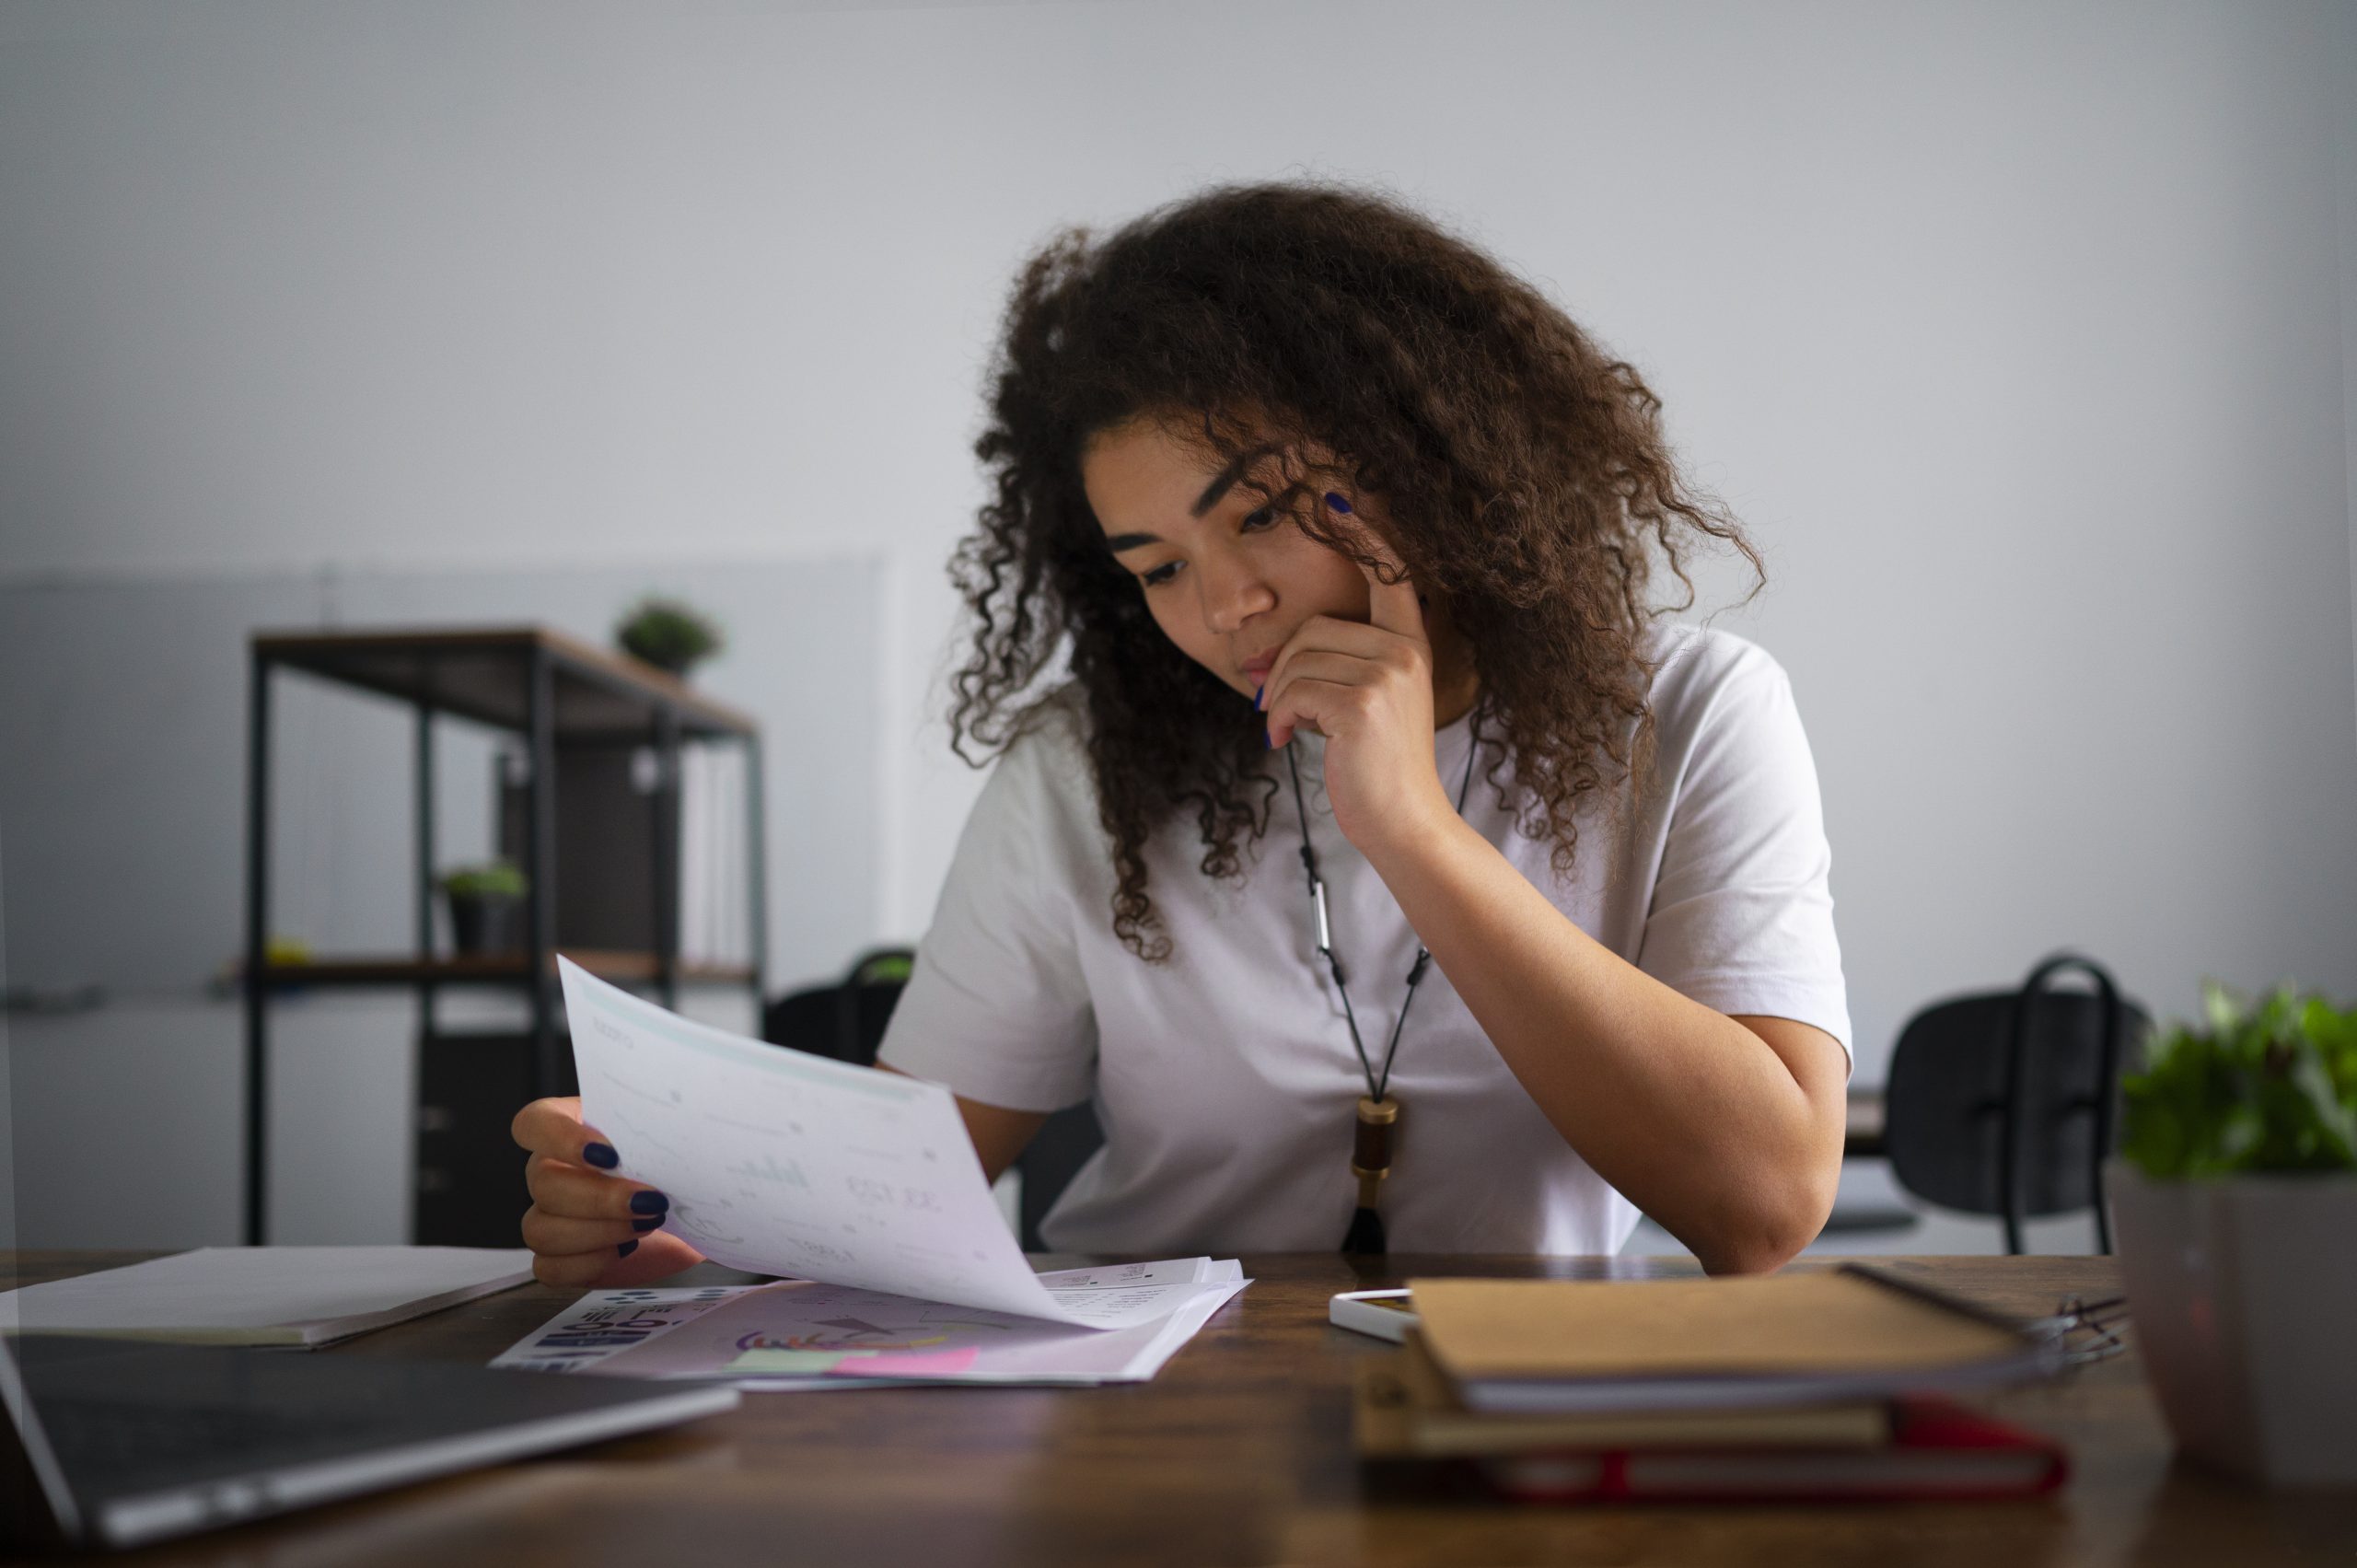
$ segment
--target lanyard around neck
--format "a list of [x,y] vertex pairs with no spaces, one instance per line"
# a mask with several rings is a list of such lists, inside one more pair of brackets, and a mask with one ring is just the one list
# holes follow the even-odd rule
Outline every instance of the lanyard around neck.
[[[1378,1071],[1365,1048],[1348,992],[1344,973],[1332,947],[1328,900],[1311,841],[1303,788],[1293,748],[1287,745],[1286,759],[1302,833],[1300,854],[1307,880],[1315,921],[1317,951],[1325,959],[1343,1005],[1350,1037],[1373,1101],[1382,1103],[1405,1023],[1414,994],[1429,966],[1431,956],[1421,941],[1407,978],[1407,988]],[[1480,747],[1478,712],[1469,722],[1469,752],[1455,807],[1461,818]]]

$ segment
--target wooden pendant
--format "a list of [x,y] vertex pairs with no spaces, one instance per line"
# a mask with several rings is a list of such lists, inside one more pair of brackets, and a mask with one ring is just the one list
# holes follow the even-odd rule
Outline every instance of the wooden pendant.
[[1352,1170],[1359,1183],[1358,1205],[1369,1209],[1376,1207],[1378,1191],[1392,1164],[1395,1131],[1401,1108],[1395,1096],[1379,1101],[1363,1095],[1357,1101],[1357,1121]]

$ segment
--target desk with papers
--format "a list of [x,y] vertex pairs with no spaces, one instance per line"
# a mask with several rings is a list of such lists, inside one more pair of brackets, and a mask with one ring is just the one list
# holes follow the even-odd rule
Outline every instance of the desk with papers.
[[[1354,1369],[1396,1347],[1328,1324],[1329,1295],[1434,1276],[1661,1277],[1691,1274],[1686,1260],[1400,1256],[1364,1274],[1323,1254],[1245,1256],[1254,1284],[1221,1309],[1150,1384],[1089,1388],[900,1388],[751,1396],[737,1412],[664,1434],[494,1469],[179,1544],[126,1561],[304,1568],[312,1564],[600,1565],[788,1561],[845,1565],[1216,1563],[1853,1562],[2263,1564],[2345,1561],[2357,1534],[2357,1493],[2262,1493],[2177,1463],[2134,1355],[2095,1364],[2049,1385],[1971,1397],[1974,1403],[2069,1445],[2075,1472],[2050,1498],[1996,1504],[1541,1507],[1369,1483],[1352,1451]],[[531,1284],[312,1353],[488,1362],[565,1308],[580,1294]],[[2061,1296],[2114,1295],[2118,1270],[2105,1258],[1906,1259],[1896,1265],[1935,1285],[2017,1316],[2050,1312]],[[10,1285],[122,1264],[133,1255],[41,1253],[19,1256]],[[667,1283],[749,1283],[745,1276],[704,1267]]]

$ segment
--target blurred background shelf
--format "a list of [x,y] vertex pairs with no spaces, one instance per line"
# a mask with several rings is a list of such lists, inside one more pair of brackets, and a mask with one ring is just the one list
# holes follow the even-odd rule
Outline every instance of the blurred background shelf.
[[530,730],[534,660],[544,659],[551,674],[552,726],[560,741],[596,738],[645,739],[668,714],[686,738],[749,738],[759,731],[754,719],[702,694],[664,671],[546,626],[259,633],[252,641],[256,658],[522,735]]
[[[266,1241],[270,1013],[273,1001],[306,989],[396,987],[415,991],[422,1025],[412,1239],[424,1243],[469,1242],[482,1225],[512,1239],[513,1219],[495,1189],[504,1183],[522,1212],[521,1167],[506,1137],[506,1121],[525,1099],[574,1090],[554,958],[561,952],[608,981],[648,990],[672,1008],[683,985],[741,985],[761,1006],[766,939],[760,728],[752,717],[699,693],[669,673],[542,625],[507,625],[255,633],[250,638],[246,892],[244,1235],[250,1245]],[[413,717],[412,949],[407,952],[272,956],[272,691],[289,673],[406,704]],[[505,735],[488,778],[499,854],[523,871],[523,942],[494,936],[501,951],[453,953],[436,943],[435,734],[445,720],[467,721]],[[740,753],[743,776],[741,872],[686,861],[682,803],[691,761],[718,749]],[[691,874],[743,898],[743,961],[709,951],[682,954],[682,884]],[[518,987],[529,1001],[529,1026],[519,1034],[445,1034],[436,1024],[435,993],[443,986]]]
[[[263,981],[271,989],[295,989],[311,985],[350,987],[424,984],[523,984],[531,979],[530,958],[525,954],[446,955],[423,960],[411,956],[327,956],[300,962],[276,962],[263,966]],[[655,952],[564,948],[560,953],[597,977],[617,984],[653,983],[663,976],[662,958]],[[751,986],[758,978],[753,965],[685,961],[677,963],[672,973],[678,983]],[[553,974],[553,958],[544,969]]]

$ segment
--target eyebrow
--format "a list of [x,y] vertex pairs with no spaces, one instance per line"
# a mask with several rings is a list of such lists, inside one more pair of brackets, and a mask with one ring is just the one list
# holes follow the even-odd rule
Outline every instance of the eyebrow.
[[1210,482],[1190,508],[1190,516],[1201,517],[1218,503],[1229,489],[1242,478],[1254,463],[1280,449],[1277,446],[1270,444],[1241,453],[1227,464]]
[[[1190,509],[1190,516],[1200,517],[1208,513],[1258,460],[1280,450],[1279,447],[1272,444],[1260,447],[1238,455],[1213,478]],[[1159,535],[1143,531],[1109,536],[1105,542],[1109,552],[1118,554],[1144,545],[1164,542]]]

